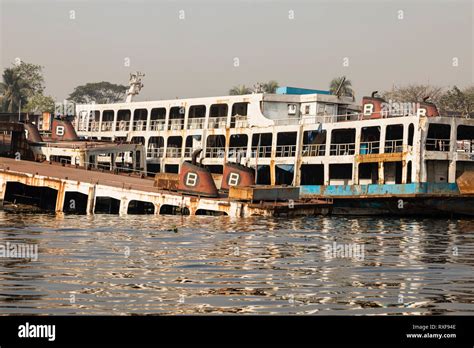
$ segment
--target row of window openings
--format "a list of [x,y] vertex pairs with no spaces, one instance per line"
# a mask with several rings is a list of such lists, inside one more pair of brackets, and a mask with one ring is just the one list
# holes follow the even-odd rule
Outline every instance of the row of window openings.
[[[304,136],[302,156],[324,156],[326,153],[326,132],[306,131]],[[296,154],[296,144],[297,132],[277,133],[276,157],[294,157]],[[251,157],[271,157],[272,147],[272,133],[262,133],[252,135]],[[349,138],[342,136],[340,137],[338,131],[333,131],[332,142],[330,146],[330,155],[355,155],[355,142],[348,142]],[[248,136],[244,134],[231,135],[228,153],[228,157],[247,157]],[[206,157],[224,157],[225,142],[225,136],[221,135],[212,135],[207,138],[206,149]],[[166,157],[181,157],[183,144],[181,136],[173,136],[168,138],[167,144]],[[163,157],[164,153],[164,137],[150,137],[148,144],[148,157]],[[184,157],[189,157],[194,149],[202,147],[201,135],[187,136],[184,151]],[[385,152],[401,152],[403,148],[403,139],[393,139],[387,138],[385,145]],[[378,153],[380,147],[374,143],[369,142],[364,146],[365,143],[361,143],[360,153]],[[131,142],[145,144],[145,137],[132,137]]]
[[[300,185],[349,185],[354,184],[353,169],[353,164],[330,164],[328,167],[328,182],[325,184],[325,166],[321,164],[303,164],[301,167],[301,176]],[[378,163],[363,163],[358,166],[358,179],[356,183],[361,185],[376,184],[380,183]],[[385,184],[401,184],[403,181],[403,171],[402,162],[391,162],[384,164],[381,174]],[[275,185],[292,185],[294,181],[294,165],[275,165]],[[256,173],[256,184],[271,185],[271,174],[270,165],[258,165]],[[406,170],[405,183],[412,183],[412,163],[408,160]],[[179,173],[179,165],[168,164],[164,166],[164,172],[169,173]],[[213,173],[222,174],[224,166],[218,165],[211,166],[205,166]],[[159,165],[154,170],[160,171]]]
[[[100,122],[100,111],[91,111],[89,120],[87,125],[79,124],[81,130],[96,131],[113,131],[114,123],[116,120],[115,131],[143,131],[147,130],[148,118],[148,109],[135,109],[133,116],[133,122],[131,122],[131,110],[118,110],[117,117],[115,121],[115,112],[112,110],[107,110],[103,112],[101,125]],[[166,123],[166,108],[155,108],[151,110],[148,130],[182,130],[184,127],[184,122],[186,110],[185,107],[170,107],[168,126]],[[227,104],[212,104],[209,110],[209,115],[208,128],[223,128],[226,126],[228,114],[228,108]],[[187,129],[202,129],[204,126],[204,121],[206,117],[206,105],[197,105],[189,108]],[[231,122],[231,128],[246,127],[247,123],[246,117],[247,115],[248,103],[236,103],[232,105]]]
[[[358,167],[358,182],[354,182],[353,171],[353,164],[331,164],[328,166],[329,170],[329,185],[345,185],[358,184],[362,185],[373,184],[380,184],[382,177],[384,184],[401,184],[403,181],[403,162],[390,162],[384,163],[380,179],[379,167],[378,163],[361,163]],[[324,170],[324,165],[320,164],[305,164],[301,166],[301,185],[325,185]],[[412,163],[408,160],[406,172],[405,183],[412,183]]]
[[[378,163],[360,163],[357,167],[357,178],[353,175],[354,171],[354,166],[350,163],[338,163],[325,165],[321,164],[302,164],[300,170],[300,185],[348,185],[393,184],[412,183],[414,179],[412,161],[407,161],[404,174],[403,162],[397,161],[395,162],[386,162],[380,168]],[[447,182],[448,178],[448,173],[449,161],[426,161],[427,167],[427,182]],[[285,184],[290,185],[294,184],[295,176],[294,165],[280,164],[275,164],[274,169],[275,176],[274,180],[274,184],[279,185]],[[257,165],[256,180],[257,184],[273,184],[271,181],[271,165]],[[165,173],[179,173],[179,165],[175,164],[165,164],[163,168],[158,164],[148,164],[148,170],[154,172],[160,172],[162,168]],[[457,162],[456,173],[457,179],[461,174],[473,166],[471,162]],[[219,174],[223,174],[223,165],[205,165],[212,173]],[[327,172],[328,178],[324,177]],[[256,167],[252,167],[254,171]]]
[[[168,127],[166,127],[166,108],[155,108],[151,110],[150,130],[183,129],[185,107],[171,107],[170,112],[170,118]],[[432,151],[449,151],[450,145],[450,126],[442,124],[430,124],[426,145],[426,149]],[[334,155],[347,154],[355,154],[355,129],[333,131],[335,140],[333,144],[341,144],[331,150]],[[361,146],[361,154],[380,153],[380,127],[367,127],[362,129]],[[210,109],[208,128],[224,128],[227,122],[228,104],[213,104]],[[403,125],[389,125],[387,129],[387,139],[392,141],[386,145],[385,152],[400,152],[402,147]],[[206,114],[206,109],[204,105],[190,107],[188,119],[188,129],[203,129],[204,121]],[[246,127],[247,103],[237,103],[233,105],[231,127]],[[147,109],[135,109],[134,114],[133,130],[143,131],[147,129]],[[130,110],[119,110],[116,130],[130,130]],[[113,129],[114,110],[104,111],[101,130],[105,131]],[[89,122],[88,129],[92,131],[99,131],[100,111],[95,111],[94,120]],[[312,152],[322,150],[323,143],[317,141],[310,145],[316,145],[307,149]],[[412,145],[414,129],[413,123],[409,127],[409,145]],[[308,138],[316,138],[319,133],[313,131]],[[471,133],[467,138],[472,139],[472,129],[465,132]],[[473,128],[466,126],[458,126],[462,128]]]
[[431,151],[440,151],[445,152],[450,151],[452,147],[457,152],[463,152],[474,153],[474,126],[459,125],[456,130],[456,136],[455,143],[451,139],[451,126],[444,124],[431,124],[430,123],[426,140],[426,150]]
[[[433,151],[449,151],[451,146],[450,135],[450,125],[440,124],[430,124],[426,144],[426,150]],[[355,129],[333,130],[330,155],[355,155]],[[380,126],[362,128],[360,154],[373,154],[380,153]],[[324,156],[326,149],[325,140],[326,136],[325,132],[307,131],[305,135],[305,147],[302,154],[309,153],[308,156]],[[391,125],[387,127],[384,153],[403,152],[403,125]],[[210,109],[210,118],[208,128],[222,128],[226,126],[228,108],[227,104],[213,104]],[[204,105],[190,106],[187,129],[203,129],[206,110]],[[231,127],[246,127],[247,103],[235,103],[232,108],[232,116]],[[171,107],[168,130],[179,130],[184,128],[184,107]],[[471,126],[458,126],[458,141],[464,141],[456,144],[456,149],[469,151],[472,147],[472,143],[468,145],[465,140],[472,140],[474,131]],[[165,122],[166,108],[153,108],[151,112],[150,130],[163,130],[167,128]],[[134,115],[133,130],[146,130],[148,109],[136,109]],[[119,110],[116,130],[130,130],[130,110]],[[114,110],[104,111],[101,131],[113,130]],[[99,131],[100,111],[95,111],[94,121],[90,121],[88,126],[90,131]],[[269,144],[262,144],[260,157],[271,157],[271,133]],[[414,125],[409,125],[408,147],[413,145]],[[281,149],[285,153],[293,153],[294,148]],[[294,144],[282,144],[295,147],[296,138]],[[243,117],[240,121],[238,117]]]
[[[300,185],[349,185],[354,184],[353,169],[353,164],[329,164],[328,169],[328,182],[325,184],[325,166],[321,164],[303,164],[301,167],[301,174]],[[358,179],[356,184],[364,185],[380,183],[378,163],[363,163],[358,165]],[[402,162],[392,162],[390,163],[385,163],[382,170],[382,177],[385,184],[401,184],[403,174]],[[293,185],[295,176],[294,169],[294,165],[281,165],[275,164],[275,176],[274,180],[276,185]],[[271,172],[270,165],[257,165],[258,170],[255,173],[257,184],[271,185]],[[406,172],[405,183],[412,183],[412,163],[408,160]],[[179,173],[179,165],[167,164],[163,168],[165,173]],[[205,165],[212,173],[223,174],[223,165]],[[159,172],[161,167],[155,164],[154,171]],[[254,171],[256,167],[252,167]]]
[[[393,184],[412,183],[414,179],[412,176],[413,172],[412,161],[407,161],[404,174],[403,162],[399,161],[395,162],[385,162],[381,168],[378,163],[362,163],[357,166],[357,180],[353,175],[354,168],[352,164],[329,164],[328,168],[329,170],[328,176],[329,182],[325,183],[324,173],[325,167],[321,164],[305,164],[301,166],[301,185],[350,185],[354,184],[358,185],[381,184]],[[448,183],[449,171],[449,161],[431,160],[426,161],[427,182],[444,183]],[[472,163],[460,161],[456,163],[456,180],[466,171],[472,170]]]
[[[355,130],[351,129],[332,130],[329,155],[333,156],[348,155],[354,155],[356,151],[355,144]],[[326,155],[326,131],[304,131],[302,156],[314,157]],[[380,127],[368,127],[362,129],[359,154],[375,154],[380,153]],[[403,125],[387,126],[384,148],[384,153],[399,153],[404,151],[403,136]],[[277,134],[276,157],[295,157],[297,132],[283,132]],[[252,135],[251,157],[271,157],[272,147],[272,133],[261,133]],[[449,151],[450,139],[436,138],[447,134],[441,134],[434,124],[435,127],[429,129],[426,145],[426,150],[437,151]],[[244,134],[231,135],[228,153],[228,157],[247,157],[248,136]],[[207,138],[206,148],[206,157],[224,157],[225,142],[225,135],[212,135]],[[458,126],[458,152],[460,147],[468,152],[474,152],[474,127],[464,126]],[[164,137],[150,137],[148,144],[148,157],[164,157]],[[170,136],[167,141],[167,152],[166,157],[182,157],[182,136]],[[186,137],[184,157],[190,157],[193,150],[202,147],[201,135]],[[407,146],[413,146],[414,126],[410,123]],[[145,144],[145,137],[132,137],[131,142]]]
[[[168,214],[173,215],[190,215],[190,210],[186,207],[182,207],[166,204],[156,205],[150,202],[135,200],[131,200],[127,205],[127,214],[154,214],[158,211],[160,215]],[[66,192],[66,198],[63,210],[65,213],[80,214],[86,214],[87,210],[87,195],[77,192],[70,192]],[[94,208],[94,214],[119,214],[122,202],[119,200],[111,197],[103,196],[98,196],[95,201]],[[197,215],[228,215],[224,212],[201,209],[197,209],[194,214]],[[72,208],[68,203],[72,198],[78,204]]]

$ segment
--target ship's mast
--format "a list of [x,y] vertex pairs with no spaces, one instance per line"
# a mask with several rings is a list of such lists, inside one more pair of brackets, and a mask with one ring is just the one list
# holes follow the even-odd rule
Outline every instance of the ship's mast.
[[141,77],[142,77],[146,76],[140,72],[130,73],[129,84],[129,89],[127,92],[126,103],[128,103],[132,102],[133,96],[138,95],[141,89],[144,86],[142,82]]

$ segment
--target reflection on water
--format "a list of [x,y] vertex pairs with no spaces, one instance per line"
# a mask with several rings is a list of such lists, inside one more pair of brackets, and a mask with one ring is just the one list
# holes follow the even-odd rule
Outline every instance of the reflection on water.
[[[0,243],[37,243],[39,247],[39,261],[0,258],[0,314],[210,314],[227,313],[289,314],[474,314],[474,220],[458,220],[342,217],[323,217],[292,219],[261,218],[235,219],[226,217],[130,216],[77,216],[19,215],[0,212]],[[364,259],[329,256],[325,248],[335,242],[339,245],[364,245]]]

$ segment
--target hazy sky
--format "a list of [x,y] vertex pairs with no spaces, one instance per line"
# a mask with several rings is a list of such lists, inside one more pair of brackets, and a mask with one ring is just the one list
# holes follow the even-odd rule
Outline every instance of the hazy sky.
[[[25,61],[43,65],[48,94],[59,100],[66,98],[76,85],[101,81],[127,84],[129,72],[138,70],[145,73],[144,88],[137,100],[151,100],[168,98],[225,95],[232,86],[239,84],[253,85],[257,81],[277,80],[282,85],[326,89],[334,76],[346,75],[351,79],[358,98],[375,90],[390,89],[393,84],[428,83],[444,86],[465,86],[474,83],[473,0],[347,1],[252,1],[248,0],[192,1],[44,1],[0,0],[1,19],[0,62],[2,69],[10,65],[17,57]],[[346,57],[350,66],[342,66]],[[236,57],[240,66],[234,66]],[[128,58],[131,66],[125,66]]]

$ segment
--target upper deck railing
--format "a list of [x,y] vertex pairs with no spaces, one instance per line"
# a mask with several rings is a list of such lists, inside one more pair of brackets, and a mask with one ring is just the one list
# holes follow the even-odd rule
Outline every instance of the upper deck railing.
[[150,121],[150,131],[162,131],[166,130],[166,120],[154,120]]
[[[279,126],[296,125],[308,125],[322,123],[334,123],[354,121],[359,121],[375,119],[400,118],[401,117],[416,116],[416,113],[394,114],[393,113],[381,112],[375,113],[375,112],[369,115],[365,115],[364,113],[350,113],[339,115],[303,115],[299,118],[293,117],[294,118],[277,119],[273,120],[275,125]],[[470,118],[463,115],[450,115],[446,117],[466,118]]]
[[101,125],[101,131],[112,131],[113,129],[113,123],[115,122],[111,121],[103,121]]
[[[169,119],[167,123],[165,119],[153,120],[139,120],[131,122],[128,120],[118,120],[114,121],[109,119],[101,122],[98,120],[91,120],[85,123],[79,123],[78,128],[79,131],[99,132],[100,131],[111,131],[115,121],[115,131],[143,131],[180,130],[184,129],[184,117],[176,119]],[[316,114],[280,119],[271,119],[276,126],[304,125],[308,125],[324,123],[334,123],[382,119],[407,117],[408,116],[417,116],[416,112],[402,113],[390,113],[383,111],[378,113],[374,112],[369,115],[362,113],[350,113],[335,115],[326,115]],[[221,129],[227,127],[228,116],[216,117],[211,117],[188,118],[186,129],[204,129],[205,120],[208,119],[208,129]],[[235,115],[230,117],[230,128],[246,128],[249,126],[248,121],[248,116]],[[469,116],[458,114],[445,116],[450,117],[470,119]],[[149,127],[146,126],[149,122]]]
[[231,128],[244,128],[248,127],[248,120],[247,116],[243,116],[237,115],[236,116],[232,116],[231,123]]
[[130,121],[121,120],[117,122],[115,131],[129,131],[130,125]]
[[229,147],[228,158],[243,158],[247,156],[247,147]]
[[253,146],[251,150],[251,157],[254,158],[258,157],[263,158],[271,157],[272,146],[271,145],[269,146]]
[[147,127],[147,121],[145,120],[136,120],[138,121],[133,121],[133,131],[145,131]]
[[300,118],[294,118],[277,119],[273,120],[275,125],[279,126],[294,125],[308,125],[322,123],[332,123],[348,121],[354,121],[368,119],[371,117],[363,117],[363,114],[345,114],[343,115],[304,115]]
[[164,153],[164,148],[155,148],[149,147],[147,150],[147,158],[159,158],[163,157]]
[[398,153],[403,152],[403,139],[397,139],[395,140],[386,140],[385,143],[385,147],[384,152],[387,153]]
[[302,156],[308,157],[312,157],[325,156],[326,150],[325,152],[326,146],[325,144],[305,144],[307,145],[303,145]]
[[278,145],[280,146],[276,146],[276,157],[294,157],[296,153],[296,145]]
[[360,145],[360,149],[359,153],[362,155],[371,154],[378,154],[380,151],[380,141],[372,141],[368,142],[361,142]]
[[438,139],[428,138],[426,141],[426,150],[431,151],[437,151],[446,152],[450,151],[450,139]]
[[227,121],[227,117],[209,117],[208,122],[208,129],[212,129],[225,128],[226,126]]
[[184,150],[184,158],[192,158],[192,154],[199,148],[191,147],[185,147]]
[[456,143],[456,151],[459,153],[463,153],[461,152],[474,154],[474,139],[470,139],[472,140],[458,140]]
[[224,158],[225,150],[225,148],[223,147],[207,147],[206,150],[206,158]]
[[204,127],[205,117],[200,117],[202,118],[189,118],[188,120],[187,129],[203,129]]
[[90,121],[88,126],[88,130],[94,132],[98,132],[99,130],[99,121]]
[[184,118],[180,118],[182,119],[171,119],[169,120],[169,124],[168,129],[171,130],[182,130],[184,126]]
[[339,156],[354,155],[355,153],[355,143],[345,143],[343,144],[331,144],[330,149],[330,155],[333,156]]
[[[403,139],[390,139],[383,142],[379,141],[361,142],[358,150],[355,143],[346,143],[330,144],[329,153],[326,152],[327,144],[303,144],[301,149],[300,156],[305,157],[319,157],[328,155],[333,156],[352,156],[356,154],[365,155],[385,153],[387,154],[408,152],[412,151],[412,145],[403,144]],[[450,151],[451,142],[447,139],[432,139],[428,138],[425,146],[427,151],[442,151],[446,152]],[[274,156],[277,158],[285,158],[298,156],[297,145],[276,145]],[[182,154],[186,158],[190,158],[196,149],[192,147],[185,147],[183,152],[181,148],[173,147],[168,147],[166,151],[166,157],[171,158],[181,158]],[[255,146],[251,147],[250,158],[268,158],[272,157],[272,146]],[[474,155],[474,140],[465,140],[457,141],[454,149],[459,153],[466,153],[470,155]],[[247,157],[247,147],[243,146],[237,147],[228,147],[227,158],[237,159]],[[225,147],[207,147],[205,150],[205,158],[224,158],[225,151]],[[161,158],[165,154],[163,148],[156,148],[149,146],[147,152],[147,158]]]
[[177,147],[168,147],[166,150],[166,157],[173,158],[180,158],[182,153],[182,149]]

